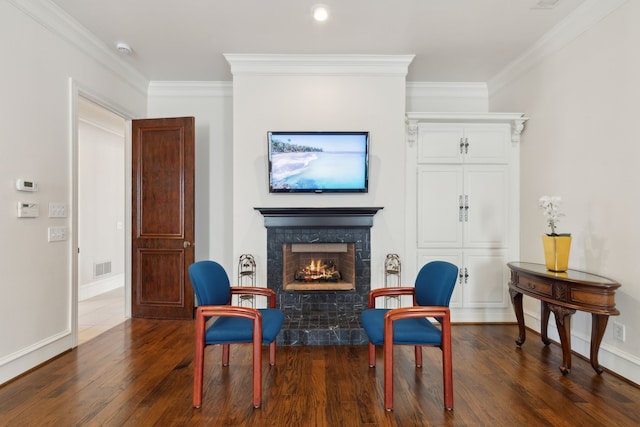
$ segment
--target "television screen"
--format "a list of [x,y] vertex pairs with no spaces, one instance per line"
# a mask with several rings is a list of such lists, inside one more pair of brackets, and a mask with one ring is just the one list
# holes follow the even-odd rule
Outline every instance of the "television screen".
[[369,136],[368,132],[268,132],[269,150],[269,192],[274,193],[287,193],[304,192],[311,193],[334,192],[368,192],[368,154]]

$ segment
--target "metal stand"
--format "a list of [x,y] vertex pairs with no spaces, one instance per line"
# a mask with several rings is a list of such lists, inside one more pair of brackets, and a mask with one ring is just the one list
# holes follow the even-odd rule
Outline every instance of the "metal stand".
[[[245,286],[256,287],[256,265],[254,257],[249,254],[242,254],[239,259],[238,266],[238,271],[237,286]],[[239,305],[247,307],[255,308],[255,295],[239,295]]]
[[[401,262],[398,254],[387,254],[384,264],[384,287],[401,287]],[[384,302],[384,308],[400,308],[400,296],[392,296],[390,297],[385,297]]]

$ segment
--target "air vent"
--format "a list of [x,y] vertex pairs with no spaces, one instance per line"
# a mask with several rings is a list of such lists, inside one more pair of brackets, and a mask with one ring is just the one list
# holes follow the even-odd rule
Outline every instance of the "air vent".
[[94,264],[94,277],[99,277],[105,275],[110,274],[112,268],[111,261],[106,261],[106,262]]

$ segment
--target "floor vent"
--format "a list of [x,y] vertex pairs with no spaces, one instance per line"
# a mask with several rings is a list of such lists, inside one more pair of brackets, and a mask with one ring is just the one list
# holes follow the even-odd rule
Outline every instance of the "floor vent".
[[111,272],[111,261],[106,261],[106,262],[94,264],[94,277],[98,277],[112,273]]

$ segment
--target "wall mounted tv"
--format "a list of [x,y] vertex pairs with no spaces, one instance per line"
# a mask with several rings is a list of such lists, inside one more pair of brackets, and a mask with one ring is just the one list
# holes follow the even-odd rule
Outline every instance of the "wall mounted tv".
[[268,132],[269,182],[269,192],[274,193],[323,193],[327,192],[364,193],[368,192],[368,164],[369,132]]

